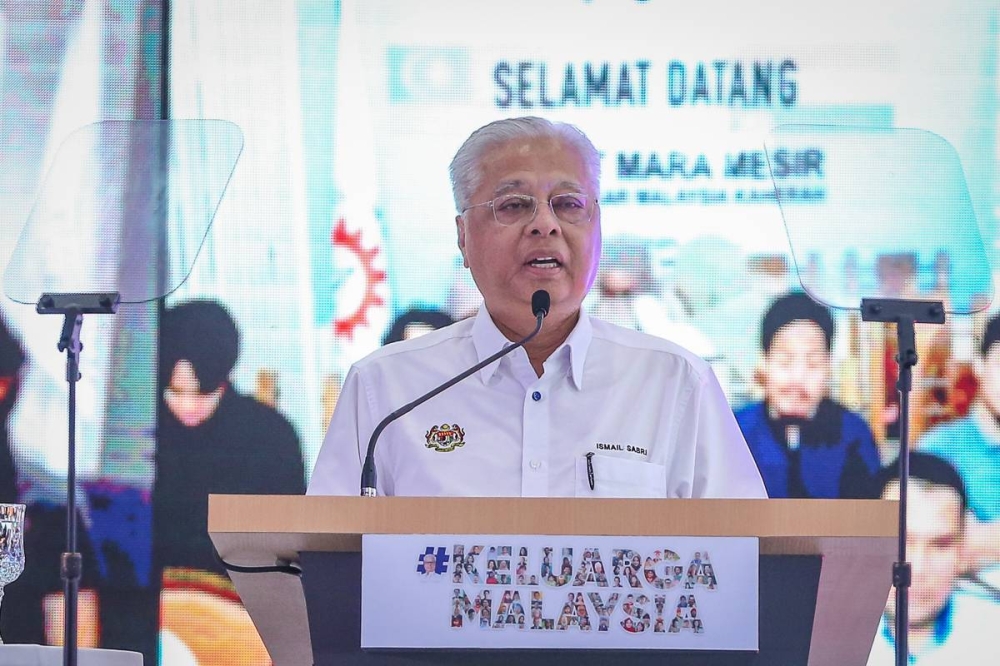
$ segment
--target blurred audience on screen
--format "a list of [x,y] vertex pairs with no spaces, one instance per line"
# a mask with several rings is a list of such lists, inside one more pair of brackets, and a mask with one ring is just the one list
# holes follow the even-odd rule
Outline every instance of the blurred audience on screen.
[[881,465],[871,430],[863,418],[829,397],[831,374],[831,350],[835,324],[828,310],[803,293],[793,292],[777,298],[765,313],[761,324],[760,337],[763,359],[760,377],[764,393],[763,400],[749,404],[736,412],[737,421],[755,459],[771,498],[861,498],[870,495],[870,481]]
[[[208,494],[303,494],[305,490],[304,464],[298,436],[290,422],[275,409],[237,391],[231,377],[240,354],[240,337],[236,322],[224,306],[212,300],[193,300],[165,309],[160,324],[160,380],[163,391],[158,416],[156,475],[153,491],[153,549],[154,579],[163,583],[160,617],[172,639],[202,633],[210,619],[221,635],[245,632],[249,652],[233,654],[231,639],[214,645],[201,640],[189,647],[199,655],[199,663],[226,664],[255,663],[260,643],[240,604],[234,600],[231,583],[216,558],[207,529]],[[187,617],[192,626],[168,626],[167,619]],[[226,632],[218,628],[218,617],[228,616]],[[221,606],[230,610],[220,615]],[[209,616],[201,612],[211,607]]]
[[658,300],[649,255],[648,244],[641,239],[628,235],[604,240],[595,286],[591,294],[593,301],[589,312],[602,319],[629,328],[648,331],[659,322],[649,322],[649,317],[666,316]]
[[966,567],[970,570],[997,566],[1000,562],[1000,343],[1000,315],[994,315],[987,321],[974,364],[978,387],[976,395],[967,416],[938,425],[925,433],[918,441],[916,448],[945,458],[958,470],[966,486],[970,513],[967,529]]
[[[961,579],[965,564],[969,522],[966,487],[956,469],[941,457],[921,452],[912,452],[909,459],[907,558],[912,567],[912,585],[909,592],[908,621],[909,664],[916,666],[1000,663],[1000,644],[993,632],[1000,626],[1000,607],[995,596],[988,596],[964,585]],[[895,663],[895,591],[893,587],[868,660],[868,666],[890,666]],[[898,462],[878,472],[874,486],[882,499],[899,500]]]
[[447,313],[430,307],[421,306],[411,308],[405,311],[396,318],[383,338],[382,345],[412,339],[424,334],[454,324],[455,320]]
[[8,430],[7,421],[16,399],[20,369],[25,360],[25,355],[20,343],[11,333],[3,316],[0,314],[0,503],[15,503],[17,499],[17,485],[16,472]]
[[[713,361],[717,356],[715,346],[707,336],[690,323],[690,316],[682,300],[673,289],[662,289],[654,273],[649,240],[629,235],[621,235],[604,240],[595,287],[588,298],[587,306],[590,313],[603,320],[670,340],[686,348],[706,360]],[[724,383],[724,374],[718,377]]]
[[[40,644],[61,642],[62,586],[59,561],[66,548],[66,506],[37,498],[26,505],[24,530],[25,569],[15,582],[4,588],[4,612],[0,614],[0,634],[7,643],[29,643]],[[19,380],[26,357],[24,348],[0,314],[0,503],[18,503],[23,500],[18,483],[31,484],[31,479],[19,479],[8,426],[8,420],[18,396]],[[85,522],[78,511],[78,536],[77,551],[82,554],[84,567],[80,587],[79,637],[81,646],[96,647],[98,643],[97,596],[94,589],[98,575],[95,556]]]

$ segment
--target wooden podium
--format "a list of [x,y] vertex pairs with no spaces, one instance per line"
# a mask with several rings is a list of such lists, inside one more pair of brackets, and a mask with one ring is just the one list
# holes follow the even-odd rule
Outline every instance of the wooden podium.
[[[301,552],[340,553],[358,563],[362,534],[448,534],[658,536],[758,536],[761,557],[805,556],[818,564],[818,581],[802,587],[801,596],[816,604],[807,635],[808,649],[807,666],[864,666],[891,587],[891,570],[897,551],[898,503],[872,500],[685,500],[526,498],[450,498],[267,496],[213,496],[209,500],[208,530],[219,553],[227,562],[247,566],[272,566],[277,559],[299,562]],[[232,579],[276,666],[306,666],[330,662],[328,657],[314,659],[305,594],[301,578],[281,573],[232,573]],[[432,663],[404,656],[384,657],[391,663]],[[765,576],[761,575],[761,627],[765,626]],[[580,655],[575,663],[603,663],[598,659],[592,662]],[[792,588],[783,592],[793,600],[799,593]],[[328,627],[316,627],[315,633],[336,631]],[[349,581],[347,587],[360,589],[360,581]],[[341,606],[359,601],[339,598]],[[658,651],[660,663],[671,663]],[[736,663],[758,663],[752,657]],[[366,663],[345,658],[343,663]],[[761,636],[761,654],[766,650]]]

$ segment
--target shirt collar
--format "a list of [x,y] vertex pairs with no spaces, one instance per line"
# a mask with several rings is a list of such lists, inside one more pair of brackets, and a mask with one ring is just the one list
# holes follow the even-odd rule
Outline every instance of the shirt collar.
[[[952,630],[954,596],[946,602],[935,618],[932,638],[930,644],[925,651],[935,649],[943,645],[948,639]],[[895,641],[893,633],[893,629],[887,615],[883,614],[880,629],[883,637],[891,647],[895,649]],[[913,664],[916,660],[916,655],[910,653],[908,663]]]
[[[582,389],[584,368],[587,354],[593,333],[590,319],[585,310],[581,309],[578,322],[564,343],[554,352],[553,356],[564,348],[568,348],[570,361],[570,373],[574,384],[578,390]],[[472,330],[472,337],[479,362],[484,360],[511,343],[497,328],[484,303],[478,311]],[[500,362],[496,362],[482,369],[479,374],[484,383],[490,381],[500,367]]]

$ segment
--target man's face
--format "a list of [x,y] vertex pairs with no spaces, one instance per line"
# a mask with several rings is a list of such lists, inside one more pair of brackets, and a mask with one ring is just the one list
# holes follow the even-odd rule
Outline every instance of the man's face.
[[208,420],[214,413],[218,406],[225,388],[219,387],[213,391],[206,393],[201,392],[201,387],[192,364],[186,360],[180,360],[175,365],[170,378],[170,382],[164,392],[164,402],[173,415],[184,425],[188,427],[196,427]]
[[796,320],[781,327],[773,337],[771,346],[764,359],[764,382],[765,398],[769,407],[783,417],[812,418],[821,400],[826,396],[830,372],[830,356],[823,330],[815,322],[808,320]]
[[436,564],[436,556],[432,554],[425,554],[423,559],[424,565],[424,569],[425,573],[431,573],[435,572]]
[[[931,624],[952,594],[956,580],[962,570],[964,548],[961,498],[955,490],[946,486],[932,486],[915,479],[908,487],[907,534],[907,558],[912,566],[913,579],[909,594],[909,627],[925,627]],[[884,499],[899,500],[899,483],[895,481],[890,483],[883,494]],[[889,616],[894,617],[895,599],[891,593],[887,609]]]
[[977,366],[977,373],[980,384],[979,391],[989,410],[995,415],[1000,415],[1000,344],[994,343],[989,348],[985,356]]
[[[551,314],[561,319],[576,314],[594,280],[600,256],[600,212],[597,208],[589,222],[573,225],[562,222],[554,216],[547,202],[554,195],[573,192],[586,194],[594,202],[598,196],[582,155],[577,149],[558,139],[514,140],[489,150],[481,165],[482,179],[470,202],[474,204],[490,201],[502,194],[527,194],[538,199],[537,211],[532,222],[503,226],[497,223],[489,206],[479,206],[456,218],[459,247],[492,316],[509,326],[531,319],[530,298],[537,289],[547,289],[551,298]],[[556,258],[556,265],[532,265],[532,260]]]

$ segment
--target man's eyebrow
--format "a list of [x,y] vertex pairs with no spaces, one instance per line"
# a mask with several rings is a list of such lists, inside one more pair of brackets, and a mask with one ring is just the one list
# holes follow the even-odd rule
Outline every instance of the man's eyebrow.
[[504,181],[500,183],[493,193],[496,195],[504,194],[516,190],[521,190],[525,187],[525,182],[520,180],[513,180],[509,181]]

